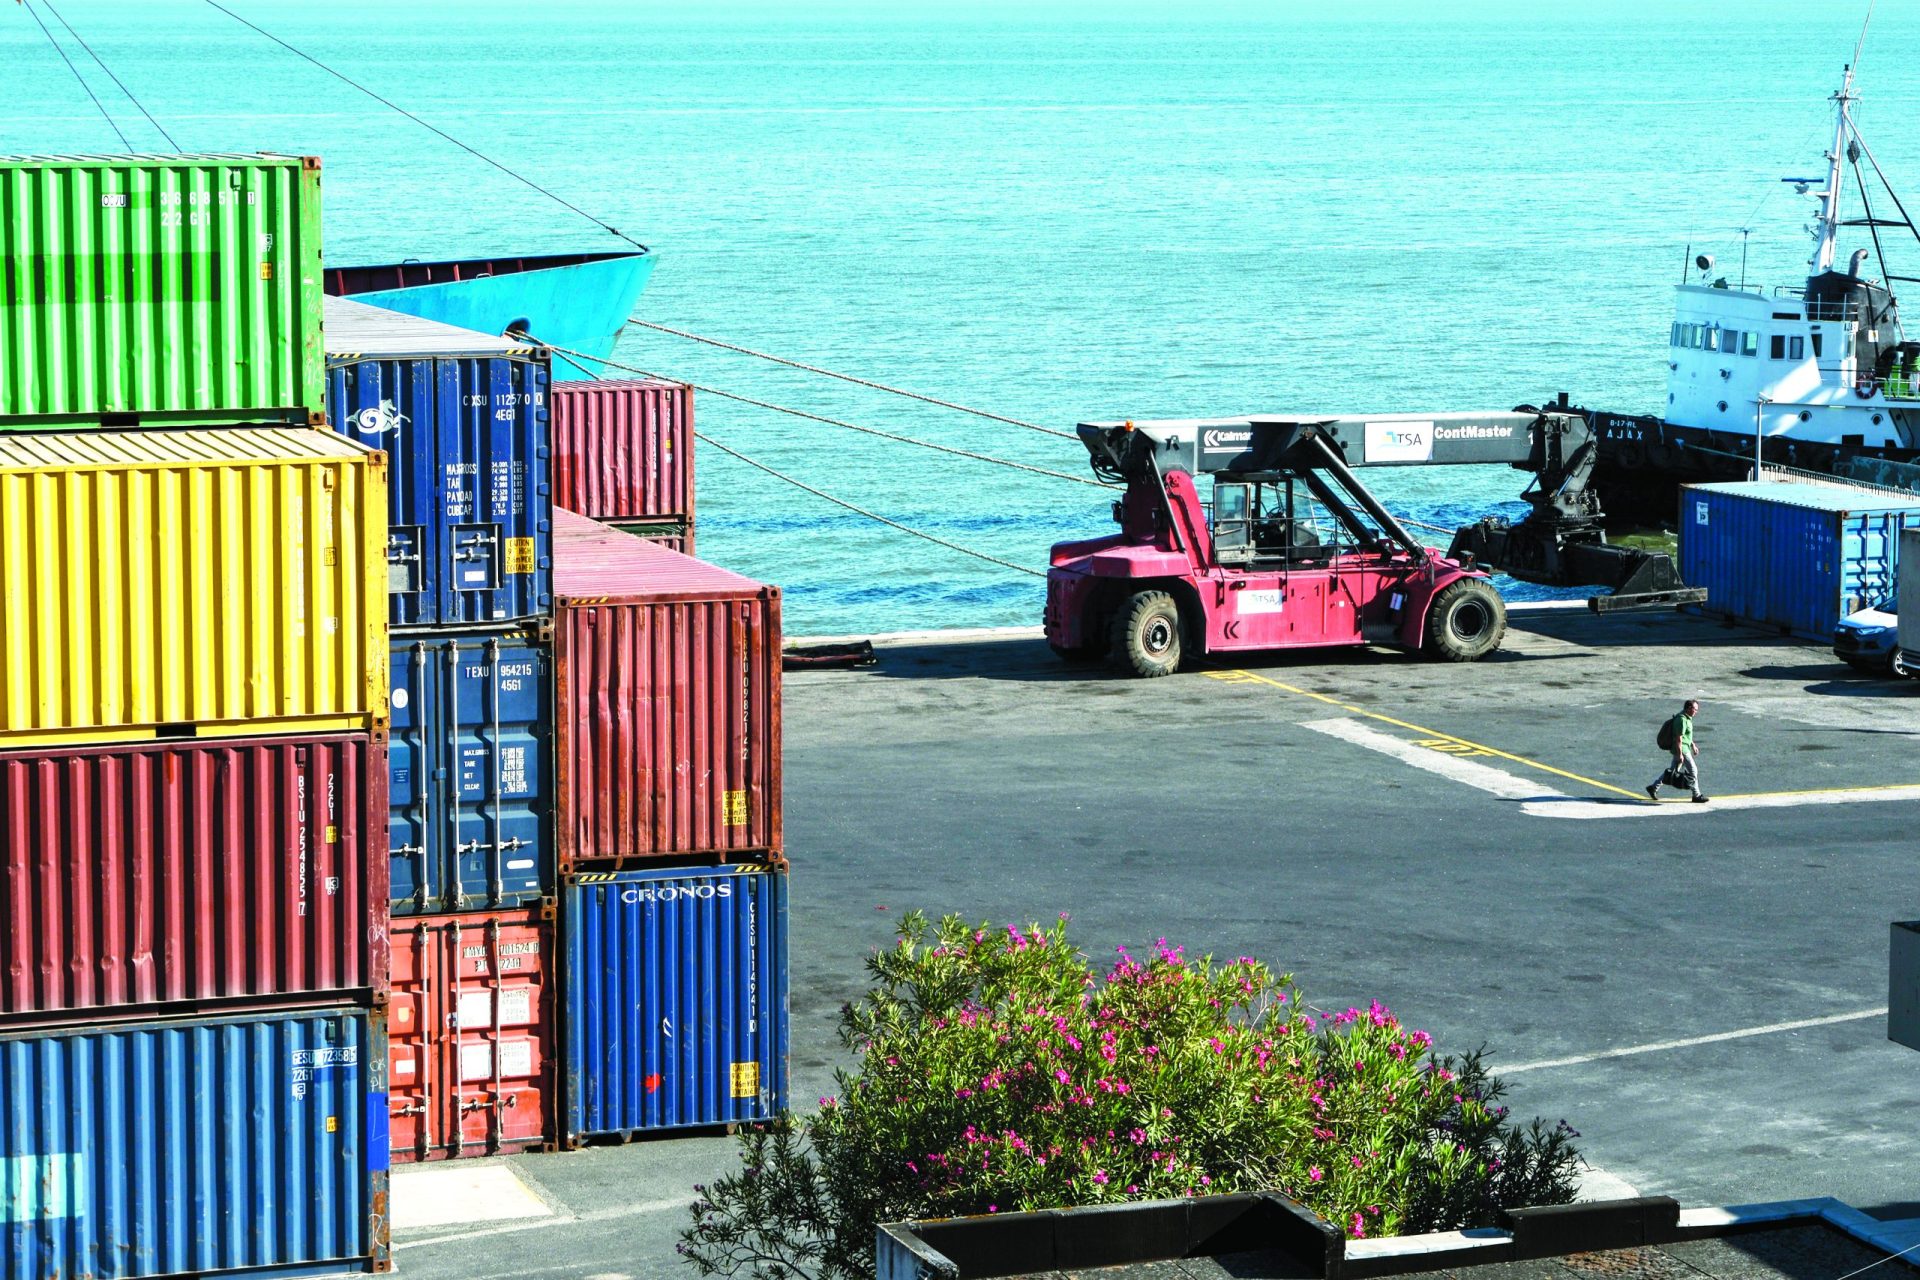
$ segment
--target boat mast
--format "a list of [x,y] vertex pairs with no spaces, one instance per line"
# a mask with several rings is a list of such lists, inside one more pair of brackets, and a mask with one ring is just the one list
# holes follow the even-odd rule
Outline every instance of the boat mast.
[[1816,276],[1832,270],[1840,221],[1841,188],[1847,141],[1851,133],[1850,106],[1857,99],[1852,90],[1853,64],[1845,68],[1842,87],[1832,96],[1835,107],[1834,140],[1827,157],[1830,165],[1825,189],[1819,193],[1822,202],[1819,216],[1814,228],[1815,248],[1809,263],[1809,276]]

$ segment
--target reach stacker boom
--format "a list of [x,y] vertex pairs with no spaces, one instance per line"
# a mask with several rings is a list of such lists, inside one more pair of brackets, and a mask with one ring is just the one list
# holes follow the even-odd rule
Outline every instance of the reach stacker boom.
[[[1542,584],[1610,588],[1588,602],[1597,610],[1682,604],[1704,599],[1705,592],[1684,587],[1668,555],[1608,544],[1596,496],[1587,486],[1597,451],[1587,420],[1575,412],[1291,416],[1082,424],[1077,430],[1098,477],[1125,487],[1113,510],[1119,533],[1052,547],[1044,628],[1054,651],[1074,661],[1106,658],[1144,677],[1171,674],[1190,655],[1379,643],[1454,661],[1474,661],[1497,649],[1505,629],[1505,607],[1487,579],[1491,571]],[[1446,555],[1423,545],[1381,505],[1354,473],[1358,467],[1499,464],[1531,472],[1535,479],[1523,495],[1533,511],[1517,524],[1491,517],[1457,529]],[[1196,476],[1210,480],[1210,499],[1202,499]]]

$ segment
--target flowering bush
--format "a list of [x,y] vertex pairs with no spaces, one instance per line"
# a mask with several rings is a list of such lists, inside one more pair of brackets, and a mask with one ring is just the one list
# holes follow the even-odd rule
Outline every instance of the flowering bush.
[[1428,1034],[1406,1029],[1380,1004],[1326,1014],[1304,1008],[1291,981],[1249,958],[1189,961],[1163,938],[1143,960],[1122,951],[1102,981],[1066,939],[1066,926],[989,929],[946,918],[933,933],[917,912],[902,921],[897,946],[868,960],[875,987],[842,1014],[842,1040],[860,1062],[799,1134],[789,1122],[743,1136],[743,1170],[704,1190],[680,1249],[706,1273],[828,1277],[871,1275],[874,1228],[881,1221],[1278,1188],[1356,1237],[1486,1224],[1501,1205],[1567,1202],[1578,1162],[1566,1125],[1512,1128],[1479,1056],[1435,1057]]

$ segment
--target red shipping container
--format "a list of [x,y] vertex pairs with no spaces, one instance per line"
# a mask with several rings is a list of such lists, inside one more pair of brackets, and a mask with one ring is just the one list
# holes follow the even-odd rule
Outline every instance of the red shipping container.
[[554,503],[558,506],[601,520],[690,520],[694,513],[693,388],[680,384],[649,379],[554,383],[549,396]]
[[362,733],[312,736],[154,742],[0,752],[0,1022],[23,1024],[118,1016],[345,1000],[382,1005],[388,987],[388,767],[386,743]]
[[699,856],[724,860],[778,861],[781,848],[780,591],[556,508],[554,522],[556,730],[556,842],[561,872],[619,869],[662,857]]
[[399,1163],[490,1155],[551,1146],[556,1133],[558,1051],[554,1027],[556,961],[550,905],[495,913],[412,917],[397,922],[393,939],[393,997],[389,1015],[390,1141],[392,1158]]

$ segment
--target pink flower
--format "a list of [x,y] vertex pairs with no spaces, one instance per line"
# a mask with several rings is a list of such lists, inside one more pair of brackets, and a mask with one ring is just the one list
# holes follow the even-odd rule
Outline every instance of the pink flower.
[[1319,1182],[1323,1180],[1324,1176],[1323,1170],[1318,1166],[1312,1166],[1309,1171],[1309,1177],[1312,1182]]
[[1093,1181],[1099,1185],[1105,1185],[1108,1181],[1108,1175],[1102,1170],[1097,1170],[1093,1175]]
[[1364,1220],[1361,1214],[1355,1213],[1352,1219],[1351,1234],[1354,1239],[1361,1239],[1366,1237]]
[[1067,1071],[1063,1069],[1056,1069],[1054,1075],[1057,1081],[1063,1084],[1068,1082],[1070,1077]]

